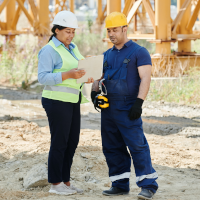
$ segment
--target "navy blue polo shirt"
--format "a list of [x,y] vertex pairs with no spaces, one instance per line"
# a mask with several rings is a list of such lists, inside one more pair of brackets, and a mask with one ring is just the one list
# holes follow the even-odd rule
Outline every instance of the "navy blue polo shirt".
[[[152,65],[150,55],[146,48],[142,47],[135,52],[135,54],[134,52],[130,58],[132,60],[128,63],[127,70],[127,83],[128,89],[130,93],[132,87],[138,87],[140,83],[140,79],[138,71],[138,67],[145,65]],[[131,40],[126,43],[125,43],[123,47],[119,50],[114,46],[112,47],[108,57],[107,60],[107,64],[113,68],[118,68],[122,67],[123,62],[126,57],[134,47],[136,44],[137,46],[139,45]],[[104,56],[105,54],[107,52],[104,52]]]

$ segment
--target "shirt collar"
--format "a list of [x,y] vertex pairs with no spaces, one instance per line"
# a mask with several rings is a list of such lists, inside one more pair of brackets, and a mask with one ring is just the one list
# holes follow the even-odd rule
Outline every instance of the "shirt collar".
[[[65,45],[55,37],[53,37],[52,40],[56,47],[56,48],[61,45],[65,47]],[[70,49],[74,49],[75,47],[76,46],[72,43],[70,43],[69,47]]]
[[[132,40],[128,40],[130,41],[126,42],[122,48],[123,50],[124,47],[128,47],[134,42]],[[115,45],[110,49],[112,50],[116,49]]]

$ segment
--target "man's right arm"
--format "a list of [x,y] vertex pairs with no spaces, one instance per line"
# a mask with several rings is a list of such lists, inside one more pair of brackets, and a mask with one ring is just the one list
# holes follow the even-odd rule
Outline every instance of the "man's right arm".
[[94,103],[95,97],[102,92],[99,90],[99,81],[103,79],[104,75],[104,73],[101,78],[99,80],[95,80],[92,86],[91,93],[91,98],[93,103]]
[[94,82],[92,86],[92,91],[99,92],[99,81],[98,80],[94,81]]
[[104,75],[104,73],[101,78],[99,80],[95,80],[92,86],[92,91],[99,92],[99,81],[103,79]]

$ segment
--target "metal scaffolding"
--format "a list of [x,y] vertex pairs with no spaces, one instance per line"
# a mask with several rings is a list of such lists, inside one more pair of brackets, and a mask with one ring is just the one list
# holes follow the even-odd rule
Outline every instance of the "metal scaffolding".
[[[4,0],[2,4],[0,6],[0,14],[5,8],[6,14],[5,22],[0,22],[0,35],[4,35],[10,39],[13,39],[16,35],[23,34],[28,34],[32,33],[36,36],[40,36],[41,37],[45,35],[49,35],[50,33],[49,26],[50,28],[50,23],[55,14],[62,10],[67,10],[66,3],[65,5],[66,0],[55,0],[55,10],[53,13],[49,11],[49,0],[27,0],[29,6],[28,10],[24,5],[24,4],[26,0]],[[22,12],[24,13],[28,20],[32,28],[33,29],[21,30],[16,30],[16,27],[20,16]],[[70,8],[71,11],[74,12],[74,0],[69,0]],[[16,3],[18,4],[16,8]]]
[[[123,0],[124,4],[122,4],[122,0],[107,0],[107,3],[104,7],[102,0],[96,0],[98,7],[98,16],[95,22],[97,23],[100,31],[104,23],[106,16],[113,11],[123,12],[127,16],[130,32],[127,37],[135,41],[138,40],[143,39],[156,44],[156,54],[162,55],[165,60],[167,66],[169,62],[172,63],[176,63],[176,59],[175,56],[179,56],[179,60],[183,59],[183,63],[187,58],[180,56],[191,56],[196,55],[196,61],[192,61],[200,64],[200,56],[191,51],[191,40],[200,39],[200,30],[194,30],[194,26],[198,23],[197,20],[200,16],[199,12],[200,10],[200,0],[177,0],[177,16],[172,20],[170,12],[171,0]],[[4,0],[0,5],[0,14],[5,9],[6,17],[4,22],[0,21],[0,35],[4,35],[8,38],[12,40],[15,36],[20,34],[31,33],[40,38],[50,34],[50,23],[55,15],[59,11],[68,9],[66,2],[68,2],[69,9],[74,13],[74,0],[53,0],[55,7],[54,13],[49,11],[49,0]],[[31,26],[31,29],[21,30],[16,30],[17,23],[22,12],[25,14]],[[172,54],[171,51],[171,43],[178,42],[178,51]],[[108,48],[112,45],[108,37],[103,40],[108,42]],[[28,2],[29,8],[27,9],[24,5],[25,1]],[[156,56],[152,57],[153,63],[157,62]],[[194,59],[190,57],[190,61]]]

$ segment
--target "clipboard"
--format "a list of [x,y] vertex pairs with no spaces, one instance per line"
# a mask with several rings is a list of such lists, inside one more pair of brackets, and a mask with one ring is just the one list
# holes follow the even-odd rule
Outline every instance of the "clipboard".
[[88,80],[88,78],[94,78],[92,79],[97,80],[101,78],[103,73],[103,65],[104,55],[99,55],[97,56],[89,57],[85,59],[81,60],[79,60],[78,65],[78,69],[83,69],[87,72],[86,73],[82,78],[78,79],[77,80],[77,84],[87,82]]

